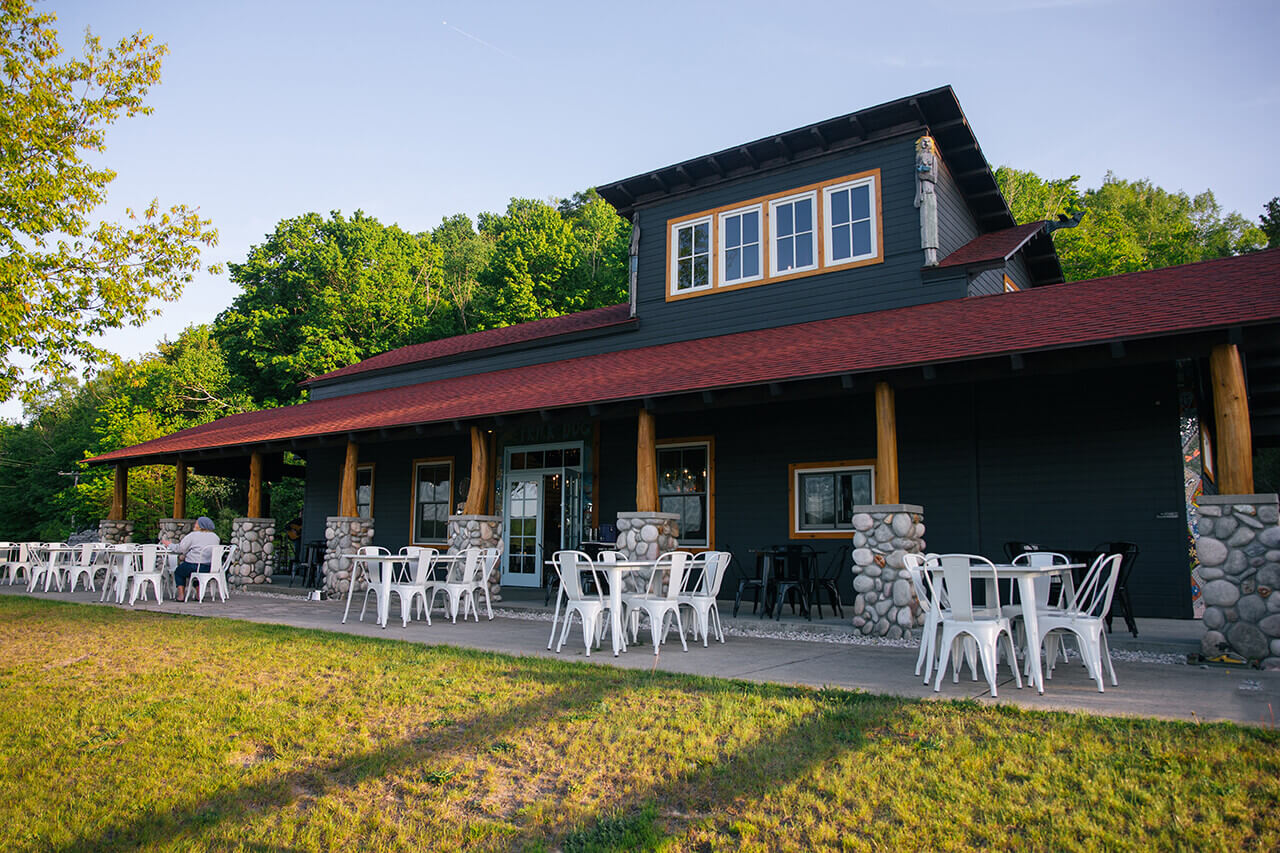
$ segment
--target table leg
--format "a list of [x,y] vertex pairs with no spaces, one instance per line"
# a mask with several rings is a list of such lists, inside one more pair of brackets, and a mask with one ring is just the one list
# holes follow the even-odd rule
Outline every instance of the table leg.
[[[346,623],[348,617],[354,591],[356,584],[356,561],[353,561],[351,574],[349,576],[349,587],[347,601],[342,620],[342,624]],[[364,574],[363,567],[363,563],[359,563],[362,569],[361,573]]]
[[[1024,626],[1027,634],[1026,645],[1027,674],[1032,684],[1041,695],[1044,691],[1043,672],[1041,661],[1041,647],[1038,629],[1037,601],[1033,576],[1018,577],[1019,593],[1023,609]],[[1015,660],[1012,665],[1017,665]]]
[[380,627],[386,629],[389,613],[389,595],[392,577],[396,563],[388,563],[383,565],[380,577],[381,594],[379,600],[379,617]]
[[622,569],[611,565],[608,570],[610,589],[610,610],[612,645],[615,657],[619,655],[619,651],[625,650],[625,640],[622,635],[623,629],[621,588],[622,584]]

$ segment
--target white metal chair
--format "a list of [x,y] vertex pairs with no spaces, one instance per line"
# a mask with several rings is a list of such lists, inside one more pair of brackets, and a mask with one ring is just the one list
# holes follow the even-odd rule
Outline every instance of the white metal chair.
[[1071,633],[1077,638],[1085,666],[1097,685],[1099,692],[1104,692],[1101,661],[1105,658],[1112,686],[1118,685],[1106,638],[1105,619],[1111,605],[1123,554],[1100,554],[1095,560],[1073,598],[1061,612],[1047,611],[1038,613],[1040,638],[1045,651],[1046,663],[1045,672],[1046,678],[1051,678],[1062,634]]
[[214,583],[223,602],[228,600],[227,571],[238,553],[238,546],[234,544],[216,546],[212,552],[209,572],[192,572],[184,589],[184,602],[189,600],[193,586],[197,587],[197,601],[202,603],[206,587]]
[[[586,656],[590,656],[593,643],[598,646],[605,622],[604,615],[608,608],[608,604],[604,596],[599,571],[589,556],[583,552],[571,550],[554,552],[552,559],[554,567],[560,579],[560,593],[565,599],[564,621],[555,651],[559,653],[569,634],[573,615],[578,614],[582,627]],[[593,592],[587,592],[582,581],[583,573],[589,573],[593,581]],[[557,601],[557,615],[559,608],[559,595]],[[553,636],[555,626],[553,620]]]
[[133,606],[140,597],[146,601],[146,585],[150,584],[155,591],[157,603],[163,602],[163,577],[164,567],[159,555],[159,546],[155,544],[144,544],[134,553],[135,565],[129,580],[131,584],[130,605]]
[[[1012,564],[1017,565],[1027,565],[1035,567],[1044,567],[1056,565],[1068,565],[1071,561],[1067,556],[1058,552],[1042,551],[1025,551],[1013,557]],[[1053,611],[1062,611],[1063,601],[1051,601],[1052,585],[1052,578],[1045,576],[1034,578],[1033,583],[1035,591],[1034,605],[1037,609],[1037,614]],[[1020,647],[1024,646],[1025,622],[1023,615],[1026,602],[1004,606],[1003,612],[1011,621],[1014,631],[1015,644]]]
[[[659,653],[659,644],[665,638],[669,625],[669,619],[674,619],[683,650],[687,651],[680,611],[679,595],[693,554],[682,551],[672,551],[659,556],[644,593],[624,595],[623,599],[628,615],[633,642],[637,641],[641,614],[645,615],[649,622],[655,655]],[[662,589],[665,576],[666,590]]]
[[709,627],[715,628],[719,642],[725,643],[717,602],[717,596],[731,557],[730,552],[709,551],[696,554],[690,562],[686,578],[686,583],[693,579],[696,584],[696,589],[682,591],[678,597],[679,606],[691,608],[694,616],[694,637],[701,635],[705,648],[708,644]]
[[33,543],[27,552],[30,558],[28,592],[35,591],[43,579],[45,593],[53,586],[59,591],[63,590],[62,575],[63,566],[61,553],[56,550],[61,543],[44,542],[46,543]]
[[107,573],[104,579],[101,601],[106,601],[109,595],[114,594],[117,603],[123,603],[128,591],[129,582],[134,566],[134,555],[139,547],[133,544],[114,544],[107,547]]
[[[388,549],[378,546],[363,546],[357,549],[357,557],[353,560],[349,583],[348,598],[342,621],[344,625],[348,617],[352,598],[358,580],[362,578],[366,581],[365,595],[359,619],[362,621],[367,608],[369,595],[374,595],[376,611],[380,618],[387,605],[383,602],[382,572],[388,568],[382,561],[368,561],[360,559],[361,556],[377,556],[390,554]],[[381,625],[385,629],[385,621]]]
[[30,582],[30,555],[29,550],[33,543],[21,542],[23,543],[6,543],[8,556],[5,563],[0,568],[4,572],[11,587],[20,575],[25,585]]
[[96,591],[94,577],[97,571],[101,568],[96,559],[104,545],[103,543],[85,543],[79,546],[79,550],[71,564],[68,571],[68,591],[74,592],[75,588],[81,577],[83,577],[83,587],[88,591]]
[[459,552],[462,564],[456,575],[452,571],[445,581],[436,581],[429,590],[428,611],[434,606],[436,595],[444,594],[452,622],[456,623],[459,607],[463,612],[464,623],[467,617],[468,606],[478,623],[478,610],[475,603],[474,593],[483,563],[482,548],[468,548]]
[[953,682],[958,682],[961,662],[957,656],[966,637],[973,638],[992,697],[997,697],[996,671],[999,654],[999,641],[1002,635],[1007,642],[1008,658],[1017,686],[1021,689],[1022,681],[1017,662],[1009,619],[1002,615],[997,597],[993,615],[989,616],[974,608],[971,591],[971,567],[979,564],[989,571],[993,581],[998,582],[995,566],[984,557],[964,554],[945,554],[940,556],[944,586],[943,591],[947,598],[949,610],[940,610],[941,636],[938,647],[941,651],[934,687],[936,693],[939,689],[948,664],[954,657]]
[[402,626],[406,628],[415,599],[419,604],[419,615],[425,615],[426,624],[431,625],[428,589],[435,585],[432,578],[439,551],[434,548],[415,546],[407,546],[400,549],[400,554],[412,560],[412,571],[407,579],[392,578],[388,594],[398,596],[401,606]]
[[482,564],[473,595],[477,592],[483,592],[486,605],[487,616],[490,621],[494,618],[491,606],[490,588],[499,563],[501,552],[501,547],[490,547],[482,549]]

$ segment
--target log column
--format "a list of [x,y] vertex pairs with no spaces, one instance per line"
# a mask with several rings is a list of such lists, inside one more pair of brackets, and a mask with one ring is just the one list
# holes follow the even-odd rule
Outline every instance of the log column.
[[185,519],[185,502],[187,483],[187,467],[181,458],[176,462],[173,504],[173,519]]
[[1252,459],[1252,438],[1243,368],[1238,347],[1231,344],[1222,344],[1214,347],[1210,357],[1217,443],[1216,461],[1219,493],[1225,495],[1251,495],[1254,490]]
[[127,510],[127,492],[128,470],[127,466],[123,464],[117,464],[115,467],[113,489],[113,497],[108,519],[116,521],[124,520]]
[[254,519],[263,518],[262,505],[263,459],[261,452],[252,452],[250,459],[250,473],[248,495],[247,517]]
[[878,382],[875,387],[876,420],[877,432],[877,450],[875,480],[875,504],[899,504],[898,454],[897,456],[895,401],[893,389],[887,382]]
[[470,430],[471,446],[471,462],[470,485],[463,514],[472,515],[486,514],[489,502],[488,495],[490,491],[491,474],[489,452],[489,442],[483,430],[477,426],[472,426]]
[[653,414],[643,407],[638,414],[636,509],[640,513],[658,512],[659,507],[656,462],[656,443],[655,424]]
[[349,440],[347,444],[345,461],[341,481],[340,504],[339,516],[351,518],[357,516],[357,480],[358,446],[355,441]]

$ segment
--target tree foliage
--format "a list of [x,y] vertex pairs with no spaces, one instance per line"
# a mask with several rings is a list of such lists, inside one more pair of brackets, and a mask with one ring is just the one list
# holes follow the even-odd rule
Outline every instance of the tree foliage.
[[1265,204],[1263,213],[1259,217],[1261,229],[1266,236],[1268,248],[1274,248],[1280,246],[1280,197],[1274,197]]
[[[0,0],[0,47],[3,84],[0,88],[0,398],[9,398],[17,390],[38,394],[37,378],[57,376],[77,364],[92,367],[112,358],[91,340],[104,330],[142,323],[157,312],[154,301],[172,301],[201,268],[200,246],[216,243],[216,232],[193,209],[180,205],[163,212],[155,199],[140,214],[126,209],[127,225],[93,219],[116,175],[85,158],[105,151],[105,129],[117,120],[151,112],[143,102],[150,86],[159,83],[161,60],[167,49],[139,31],[106,49],[98,38],[86,33],[83,57],[64,59],[51,14],[36,15],[27,0]],[[32,364],[35,380],[15,362],[15,356]]]
[[1238,213],[1224,214],[1210,189],[1196,195],[1167,191],[1146,180],[1127,181],[1109,172],[1100,187],[1081,191],[1077,187],[1079,176],[1048,181],[1033,173],[1000,166],[995,175],[1018,222],[1053,219],[1083,208],[1085,215],[1079,227],[1055,231],[1054,239],[1067,281],[1156,268],[1233,255],[1263,247],[1265,234]]

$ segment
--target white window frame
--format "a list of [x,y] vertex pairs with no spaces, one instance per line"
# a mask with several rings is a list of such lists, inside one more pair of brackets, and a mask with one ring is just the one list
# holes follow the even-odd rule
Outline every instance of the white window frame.
[[[672,224],[669,237],[670,243],[669,292],[671,296],[680,296],[711,291],[716,283],[716,237],[713,217],[709,215],[685,220]],[[682,290],[678,288],[679,280],[678,272],[680,259],[678,234],[681,229],[694,228],[699,225],[706,225],[708,232],[707,250],[708,280],[706,285],[700,287],[695,286]],[[691,257],[696,257],[696,253]]]
[[[769,270],[771,278],[813,271],[819,269],[820,261],[818,242],[818,234],[822,224],[821,210],[818,201],[818,195],[816,189],[775,199],[769,201]],[[806,199],[810,201],[813,219],[811,226],[811,251],[812,263],[806,266],[797,266],[782,271],[777,268],[778,256],[777,209],[782,206],[792,204]]]
[[[763,204],[754,204],[719,213],[718,226],[717,264],[718,276],[717,281],[721,287],[731,287],[761,280],[765,275],[764,240],[764,218]],[[741,277],[730,281],[727,277],[726,261],[728,248],[725,242],[727,232],[726,220],[735,217],[740,217],[753,212],[758,215],[758,223],[755,244],[758,257],[757,262],[758,274],[748,277]],[[743,246],[749,245],[744,241]]]
[[830,527],[805,527],[803,520],[803,503],[804,497],[801,485],[803,476],[822,474],[833,474],[867,472],[870,478],[870,493],[874,502],[875,488],[875,467],[870,464],[846,465],[813,465],[804,464],[792,466],[792,478],[791,489],[793,497],[792,514],[792,538],[834,534],[843,535],[851,533],[852,526],[842,527],[837,524]]
[[410,520],[410,542],[414,544],[434,544],[446,542],[448,537],[446,520],[445,536],[441,539],[435,540],[418,538],[418,518],[420,514],[419,487],[419,474],[421,466],[448,466],[448,494],[445,502],[446,510],[446,517],[453,515],[453,503],[455,484],[454,476],[455,472],[454,462],[452,456],[442,458],[425,458],[413,460],[412,479],[412,508]]
[[[824,268],[831,268],[876,259],[879,253],[879,244],[877,208],[876,202],[878,197],[875,176],[871,175],[861,178],[823,187],[823,209],[824,231],[823,262]],[[831,207],[831,199],[835,193],[845,189],[853,189],[862,186],[868,187],[870,235],[870,252],[862,255],[854,255],[848,258],[837,260],[833,258],[834,241],[833,236],[835,225]]]

